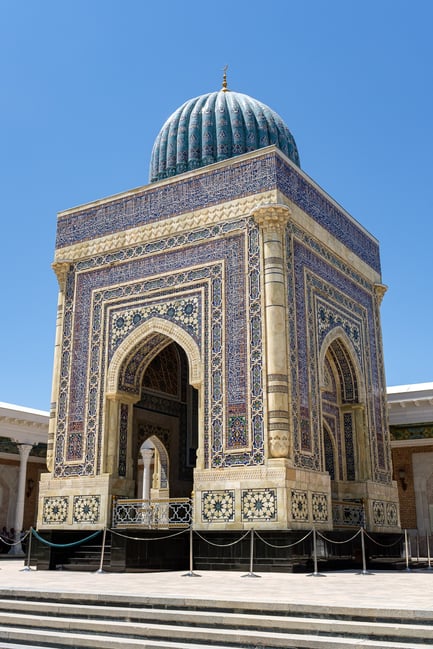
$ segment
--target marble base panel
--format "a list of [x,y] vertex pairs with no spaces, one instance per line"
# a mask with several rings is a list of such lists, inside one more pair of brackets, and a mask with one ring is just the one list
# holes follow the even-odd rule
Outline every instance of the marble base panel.
[[196,529],[206,530],[265,529],[310,529],[313,525],[322,529],[332,529],[331,487],[328,474],[313,472],[291,467],[287,460],[271,460],[266,466],[234,468],[226,470],[196,470],[194,477],[194,524]]
[[111,524],[112,502],[114,496],[129,497],[133,491],[134,485],[132,481],[126,480],[112,480],[108,474],[85,478],[54,479],[48,474],[41,475],[39,503],[40,502],[37,525],[37,530],[64,530],[71,529],[78,530],[101,529]]

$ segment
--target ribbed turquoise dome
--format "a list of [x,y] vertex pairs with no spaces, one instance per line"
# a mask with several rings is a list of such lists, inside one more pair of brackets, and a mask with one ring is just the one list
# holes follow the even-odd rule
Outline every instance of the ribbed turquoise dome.
[[155,141],[152,152],[149,181],[153,182],[179,174],[271,145],[275,145],[298,166],[300,166],[298,151],[293,136],[279,115],[264,104],[244,94],[223,89],[188,100],[176,110],[163,126]]

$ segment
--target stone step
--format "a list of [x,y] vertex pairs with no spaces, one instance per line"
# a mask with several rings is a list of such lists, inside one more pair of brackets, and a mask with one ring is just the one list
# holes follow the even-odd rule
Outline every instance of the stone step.
[[82,649],[93,647],[118,647],[118,640],[125,643],[123,647],[136,646],[136,642],[159,642],[158,646],[175,648],[180,643],[190,647],[201,646],[261,647],[278,648],[304,647],[317,648],[361,646],[365,647],[407,649],[433,646],[433,624],[415,624],[401,621],[377,622],[372,615],[363,621],[325,617],[239,613],[220,612],[205,610],[138,608],[29,601],[2,599],[0,603],[0,639],[24,643],[38,640],[40,647],[49,646],[56,637],[56,647],[78,646]]
[[431,649],[431,642],[421,643],[396,642],[353,638],[323,637],[311,634],[300,635],[296,634],[269,634],[265,637],[259,634],[249,637],[243,632],[235,632],[227,637],[227,643],[215,642],[207,636],[203,634],[201,629],[196,629],[197,636],[195,641],[170,638],[166,639],[142,638],[127,638],[121,636],[76,633],[53,631],[42,629],[24,629],[17,627],[0,627],[3,638],[8,641],[9,647],[16,649],[20,644],[35,649],[45,649],[52,646],[58,649],[68,648],[91,649],[163,649],[202,649],[207,646],[216,649],[232,649],[237,648],[247,649],[251,647],[265,649],[352,649],[356,648],[371,649]]
[[[373,637],[394,640],[423,641],[429,639],[433,646],[433,625],[408,622],[377,622],[370,618],[363,621],[330,617],[301,616],[291,615],[287,616],[241,613],[217,612],[207,610],[195,611],[180,609],[170,609],[91,606],[47,602],[43,603],[0,600],[0,625],[16,626],[19,621],[25,626],[34,626],[37,620],[39,626],[46,628],[63,628],[70,620],[77,629],[82,619],[81,628],[89,630],[89,618],[95,630],[100,626],[108,628],[107,621],[114,620],[118,623],[161,624],[171,624],[177,626],[193,626],[247,630],[253,629],[263,631],[309,633],[314,629],[314,633],[326,635],[331,633],[336,636]],[[135,628],[125,627],[125,634],[133,634]],[[23,620],[23,612],[28,617]]]

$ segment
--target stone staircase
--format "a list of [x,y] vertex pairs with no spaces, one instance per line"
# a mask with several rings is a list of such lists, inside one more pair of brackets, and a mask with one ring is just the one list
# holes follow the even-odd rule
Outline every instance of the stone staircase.
[[433,646],[433,611],[399,611],[285,604],[230,601],[218,602],[206,602],[173,597],[143,598],[128,605],[128,597],[123,595],[93,595],[36,593],[18,589],[7,594],[3,590],[0,602],[0,649],[33,649],[50,648],[96,649],[202,649],[208,647],[215,649],[243,648],[254,649],[328,649],[332,648],[347,649],[357,647],[373,649],[419,649]]

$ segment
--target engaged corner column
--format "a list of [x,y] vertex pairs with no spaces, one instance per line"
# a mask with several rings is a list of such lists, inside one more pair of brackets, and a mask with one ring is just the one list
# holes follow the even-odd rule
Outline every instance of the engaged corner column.
[[20,462],[18,484],[15,518],[14,524],[15,526],[15,544],[9,549],[9,554],[14,555],[22,555],[24,554],[21,543],[21,532],[23,525],[24,512],[25,492],[28,458],[33,445],[24,443],[17,442],[17,446],[20,454]]
[[253,214],[254,218],[261,229],[263,246],[265,324],[266,330],[265,337],[266,359],[267,387],[269,455],[273,458],[286,458],[290,456],[289,421],[289,396],[287,351],[288,343],[286,318],[287,314],[286,301],[286,280],[284,262],[284,235],[287,222],[291,213],[289,208],[283,205],[260,206]]

